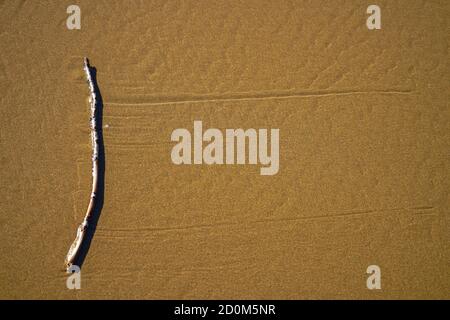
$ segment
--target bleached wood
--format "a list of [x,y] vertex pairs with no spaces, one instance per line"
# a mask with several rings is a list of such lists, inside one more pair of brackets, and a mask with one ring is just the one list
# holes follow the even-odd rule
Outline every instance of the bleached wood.
[[98,187],[98,161],[99,149],[98,140],[99,134],[97,124],[97,114],[98,102],[88,59],[84,57],[84,68],[90,92],[90,96],[89,98],[91,114],[90,119],[92,154],[92,189],[89,204],[83,221],[79,226],[77,230],[76,237],[71,246],[66,257],[66,267],[68,271],[73,264],[78,254],[89,224],[90,217],[91,217],[95,207]]

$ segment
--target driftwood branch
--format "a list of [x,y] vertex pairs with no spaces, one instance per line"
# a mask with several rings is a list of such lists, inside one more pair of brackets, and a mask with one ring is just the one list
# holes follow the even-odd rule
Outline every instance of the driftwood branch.
[[78,226],[76,237],[70,248],[66,257],[66,267],[68,271],[72,265],[73,265],[85,237],[86,231],[89,226],[90,219],[94,211],[96,204],[97,195],[99,187],[99,130],[102,128],[98,128],[98,103],[99,103],[95,88],[93,77],[88,59],[84,57],[84,68],[90,92],[90,96],[89,99],[91,112],[90,119],[91,138],[92,150],[92,189],[89,203],[83,222]]

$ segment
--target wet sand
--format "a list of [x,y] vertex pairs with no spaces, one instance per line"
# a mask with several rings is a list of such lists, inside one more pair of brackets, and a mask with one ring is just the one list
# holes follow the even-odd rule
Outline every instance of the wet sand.
[[[193,299],[406,298],[449,298],[449,173],[450,121],[448,79],[449,5],[446,1],[377,1],[382,10],[382,31],[369,31],[366,26],[366,1],[245,1],[146,2],[76,1],[81,9],[81,30],[66,29],[68,2],[2,1],[0,5],[1,44],[0,83],[1,96],[0,119],[0,298],[79,299],[102,298]],[[258,166],[175,166],[171,161],[171,132],[177,128],[191,128],[194,120],[202,120],[205,126],[217,128],[280,128],[280,171],[274,176],[260,176]],[[81,269],[81,290],[67,290],[63,261],[88,205],[91,185],[91,150],[89,134],[89,93],[82,68],[85,55],[95,68],[103,100],[103,133],[105,157],[104,200],[95,233]],[[382,291],[366,289],[366,266],[378,264],[382,271]]]

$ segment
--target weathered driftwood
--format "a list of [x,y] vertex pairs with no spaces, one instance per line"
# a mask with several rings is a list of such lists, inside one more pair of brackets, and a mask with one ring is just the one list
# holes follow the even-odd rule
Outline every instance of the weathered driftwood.
[[90,199],[86,214],[83,221],[78,227],[76,237],[70,248],[66,257],[66,267],[68,271],[73,264],[79,252],[82,243],[89,225],[89,221],[93,213],[96,204],[96,200],[98,189],[99,162],[98,158],[99,154],[99,134],[97,125],[98,121],[98,101],[89,63],[88,59],[84,57],[84,68],[90,92],[90,97],[89,99],[91,112],[90,121],[91,134],[92,154],[92,189]]

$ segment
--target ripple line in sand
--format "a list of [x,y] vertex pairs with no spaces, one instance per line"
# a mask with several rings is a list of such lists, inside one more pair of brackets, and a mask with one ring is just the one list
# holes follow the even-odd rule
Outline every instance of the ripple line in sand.
[[346,96],[366,94],[408,95],[413,93],[413,91],[409,89],[400,89],[398,90],[353,90],[331,91],[299,92],[295,93],[281,92],[274,92],[244,93],[237,93],[217,95],[187,95],[159,97],[154,97],[148,102],[121,102],[107,101],[106,104],[113,106],[152,106],[163,105],[186,104],[202,103],[209,102],[213,103],[218,102],[252,101],[288,99],[325,97],[336,96]]

